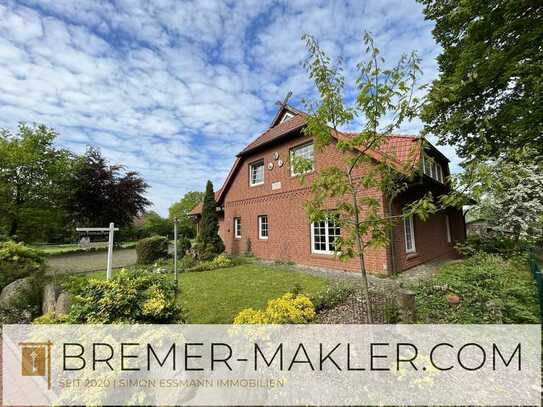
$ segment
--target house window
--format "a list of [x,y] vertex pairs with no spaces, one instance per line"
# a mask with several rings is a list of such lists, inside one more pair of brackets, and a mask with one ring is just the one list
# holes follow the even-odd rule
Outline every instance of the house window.
[[404,219],[404,225],[405,245],[406,253],[413,253],[416,251],[415,240],[414,228],[413,215],[411,215]]
[[234,236],[236,239],[240,239],[241,237],[241,218],[237,217],[239,218],[234,218]]
[[269,228],[268,223],[268,219],[267,215],[260,215],[262,216],[258,216],[259,237],[259,239],[266,240],[268,239],[268,230]]
[[430,177],[442,183],[443,183],[444,179],[444,175],[442,166],[436,161],[432,158],[426,155],[423,155],[423,172]]
[[451,230],[450,225],[450,219],[448,215],[446,215],[445,218],[446,226],[446,230],[447,242],[450,243],[452,242]]
[[295,171],[293,160],[294,162],[294,158],[300,158],[311,162],[311,168],[304,172],[306,173],[313,171],[314,167],[314,146],[312,142],[306,144],[292,148],[290,152],[291,162],[291,176],[301,175]]
[[336,250],[335,243],[336,239],[340,236],[341,232],[340,228],[332,218],[312,223],[311,228],[311,236],[312,252],[320,254],[333,254]]
[[280,122],[281,123],[285,122],[292,118],[294,115],[292,113],[286,112],[282,118]]
[[250,186],[254,186],[263,184],[264,182],[264,160],[260,160],[260,161],[250,164]]

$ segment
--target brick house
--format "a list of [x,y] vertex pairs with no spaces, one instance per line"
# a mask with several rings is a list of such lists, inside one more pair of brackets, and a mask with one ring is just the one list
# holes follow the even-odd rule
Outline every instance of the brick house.
[[[311,197],[310,184],[313,177],[326,167],[341,162],[341,157],[332,144],[319,152],[314,150],[312,138],[301,133],[305,125],[306,114],[284,104],[277,113],[270,128],[243,149],[238,155],[221,189],[215,192],[219,217],[219,233],[225,243],[226,251],[232,254],[242,254],[249,250],[256,256],[264,259],[290,261],[303,265],[321,268],[359,271],[358,259],[341,261],[333,254],[333,239],[342,232],[332,222],[324,221],[311,225],[302,205]],[[365,258],[367,270],[371,273],[386,275],[404,270],[438,258],[452,258],[457,256],[453,246],[456,241],[465,239],[465,225],[463,212],[455,208],[449,208],[445,211],[432,215],[425,221],[415,218],[410,218],[395,227],[391,235],[391,243],[388,248],[370,249]],[[449,175],[448,159],[432,145],[422,154],[417,154],[417,163],[424,167],[423,174],[409,184],[408,188],[391,201],[378,190],[366,190],[381,200],[383,210],[389,214],[400,214],[403,207],[430,190],[436,197],[450,190],[445,178]],[[368,155],[375,161],[382,159],[385,154],[400,163],[413,155],[414,148],[421,145],[419,136],[389,136],[379,151],[369,151]],[[306,182],[302,184],[289,165],[289,158],[293,155],[313,160],[313,171],[306,175]],[[201,215],[201,204],[190,213],[197,221]],[[348,133],[338,133],[335,138],[350,137]]]

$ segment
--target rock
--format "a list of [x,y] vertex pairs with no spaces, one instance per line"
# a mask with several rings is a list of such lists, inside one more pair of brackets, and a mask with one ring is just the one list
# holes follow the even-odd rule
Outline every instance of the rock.
[[9,305],[12,301],[29,292],[32,290],[32,279],[29,277],[16,280],[4,287],[4,288],[0,294],[0,305]]
[[447,296],[447,302],[448,300],[449,304],[454,305],[458,304],[460,301],[460,297],[457,295],[452,294]]
[[73,303],[73,296],[69,293],[65,292],[61,292],[56,302],[55,310],[56,314],[63,315],[68,314]]
[[51,312],[55,312],[56,300],[56,287],[54,283],[49,283],[45,285],[43,290],[42,309],[43,314],[49,313]]

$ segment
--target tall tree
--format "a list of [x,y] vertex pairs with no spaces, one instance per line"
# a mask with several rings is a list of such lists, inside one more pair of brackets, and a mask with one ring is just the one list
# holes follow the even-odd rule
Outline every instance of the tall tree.
[[534,160],[527,160],[525,156],[534,157],[534,152],[524,149],[513,156],[490,161],[474,161],[466,164],[463,172],[456,177],[460,185],[465,186],[470,196],[477,204],[469,210],[478,218],[482,218],[489,222],[496,232],[501,233],[516,242],[525,241],[537,241],[543,238],[543,157],[538,157]]
[[112,222],[121,227],[130,225],[135,217],[141,215],[150,204],[144,195],[148,186],[136,171],[125,171],[124,167],[119,165],[109,165],[98,149],[90,147],[83,156],[79,157],[75,165],[75,169],[71,184],[71,195],[69,200],[68,209],[75,223],[80,225],[91,226],[105,226]]
[[0,130],[0,219],[5,220],[5,228],[7,233],[12,236],[18,233],[19,229],[27,229],[32,225],[41,225],[34,232],[34,237],[38,236],[46,226],[61,218],[62,204],[62,196],[66,186],[66,177],[69,173],[70,155],[67,151],[55,147],[54,143],[57,133],[43,125],[31,127],[20,123],[17,134],[11,134],[7,129]]
[[[377,164],[369,155],[370,150],[379,150],[390,134],[399,127],[404,120],[415,118],[418,101],[414,96],[419,68],[419,59],[415,53],[403,56],[394,67],[387,69],[383,67],[384,61],[371,36],[367,33],[363,36],[367,56],[357,65],[358,75],[356,86],[358,92],[351,106],[344,104],[344,78],[341,65],[333,65],[330,59],[311,36],[304,35],[308,56],[304,65],[310,77],[314,82],[320,96],[316,101],[306,102],[309,114],[304,132],[314,138],[317,151],[333,145],[342,159],[339,164],[323,169],[313,180],[311,186],[313,197],[305,206],[311,221],[316,222],[327,219],[340,228],[342,234],[333,241],[334,250],[341,259],[358,258],[363,292],[366,299],[368,314],[368,322],[372,324],[372,315],[365,261],[367,250],[371,247],[387,245],[390,229],[398,219],[416,212],[422,214],[423,205],[415,204],[398,217],[387,214],[378,196],[384,193],[390,197],[398,193],[405,187],[397,175],[410,176],[414,171],[413,164],[416,160],[409,160],[403,168],[394,167],[393,157],[383,156],[383,161]],[[364,123],[362,131],[350,137],[341,138],[336,142],[335,135],[341,127],[356,126],[359,120]],[[304,174],[313,164],[302,159],[295,159],[293,163],[296,173]]]
[[170,237],[173,233],[173,225],[166,219],[161,217],[157,212],[153,211],[149,211],[143,215],[142,223],[136,228],[138,233],[139,237],[149,237],[155,235]]
[[198,237],[197,246],[200,256],[204,258],[211,257],[224,251],[224,244],[218,233],[219,229],[219,224],[212,181],[207,180],[206,189],[203,202],[202,215]]
[[191,238],[195,236],[196,227],[194,222],[190,219],[188,215],[197,205],[203,201],[204,193],[196,191],[189,191],[181,199],[181,200],[173,204],[169,209],[169,219],[171,222],[175,218],[179,219],[180,234],[187,237]]
[[440,75],[432,84],[422,118],[426,123],[426,131],[434,133],[443,142],[456,146],[460,156],[467,159],[484,157],[495,158],[526,145],[532,146],[538,156],[543,153],[543,63],[543,2],[530,0],[417,0],[423,4],[426,18],[435,22],[434,37],[443,50],[438,59]]

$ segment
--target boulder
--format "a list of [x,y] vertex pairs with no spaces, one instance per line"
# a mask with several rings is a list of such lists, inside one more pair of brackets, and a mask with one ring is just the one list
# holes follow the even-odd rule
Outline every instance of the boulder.
[[10,304],[14,300],[20,298],[21,295],[24,295],[32,290],[32,279],[29,277],[16,280],[4,287],[0,294],[0,306],[6,306]]
[[43,314],[55,312],[56,300],[56,287],[54,283],[49,283],[44,286],[43,290],[42,309]]
[[61,292],[56,302],[55,310],[56,314],[63,315],[68,314],[73,303],[73,297],[70,293],[66,292]]

